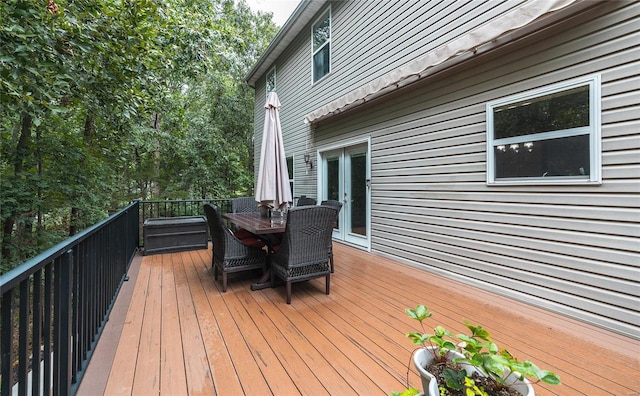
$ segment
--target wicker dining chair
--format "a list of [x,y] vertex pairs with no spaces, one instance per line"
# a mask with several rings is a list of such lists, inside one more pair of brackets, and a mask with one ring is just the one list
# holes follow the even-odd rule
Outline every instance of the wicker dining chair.
[[212,266],[214,270],[214,280],[218,280],[218,271],[222,272],[222,291],[226,293],[228,274],[255,269],[266,269],[267,252],[262,249],[244,244],[226,226],[217,207],[210,204],[205,204],[204,209],[207,219],[210,231],[213,247],[212,262]]
[[270,256],[271,272],[271,279],[274,283],[276,277],[284,280],[286,284],[287,304],[291,303],[291,287],[293,283],[320,277],[326,277],[326,294],[330,293],[330,266],[326,248],[331,241],[333,225],[337,217],[337,210],[328,206],[315,206],[309,206],[292,208],[288,212],[287,221],[283,238],[278,250]]
[[[321,205],[329,206],[332,207],[338,211],[338,215],[343,205],[341,202],[334,200],[326,200],[321,202]],[[334,273],[334,259],[332,247],[333,246],[332,242],[331,242],[328,247],[329,255],[329,260],[331,269],[331,273]],[[335,224],[334,222],[333,228],[337,228],[337,219]]]
[[248,213],[259,212],[258,204],[254,197],[240,197],[232,199],[232,213]]
[[[232,213],[259,213],[259,208],[257,202],[253,197],[240,197],[232,199]],[[245,244],[255,247],[261,248],[261,247],[265,246],[264,240],[261,239],[252,234],[248,231],[234,225],[230,225],[235,236]]]
[[298,200],[296,206],[306,206],[315,205],[318,203],[317,202],[314,198],[303,196],[301,196]]

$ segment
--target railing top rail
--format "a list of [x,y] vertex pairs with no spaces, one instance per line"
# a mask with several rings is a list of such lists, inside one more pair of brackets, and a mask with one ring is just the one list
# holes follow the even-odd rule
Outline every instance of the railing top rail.
[[157,199],[155,200],[142,200],[139,202],[144,203],[159,203],[184,202],[195,202],[208,201],[205,199]]
[[201,203],[220,201],[228,201],[231,199],[227,198],[221,198],[217,199],[184,199],[180,200],[176,199],[156,200],[140,200],[139,202],[142,204],[149,204],[166,203],[170,203],[193,202],[203,202]]
[[140,201],[136,200],[116,213],[58,244],[30,259],[21,265],[0,276],[0,295],[28,277],[52,261],[59,257],[106,225],[116,220],[130,210],[138,207]]

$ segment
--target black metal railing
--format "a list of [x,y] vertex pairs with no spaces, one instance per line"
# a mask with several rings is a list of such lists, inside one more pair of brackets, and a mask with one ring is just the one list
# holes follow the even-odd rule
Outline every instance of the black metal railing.
[[131,262],[137,251],[139,240],[139,203],[137,201],[103,221],[46,251],[0,277],[0,314],[1,396],[11,395],[16,387],[17,394],[24,395],[28,393],[62,395],[74,394],[90,358]]
[[140,247],[144,245],[143,239],[143,225],[146,220],[152,218],[160,218],[186,216],[204,216],[203,204],[210,203],[218,206],[223,213],[231,211],[231,205],[232,199],[201,199],[199,200],[152,200],[140,201],[140,213],[139,234],[141,239],[139,242]]
[[105,220],[44,252],[0,277],[0,396],[10,395],[16,391],[18,395],[35,394],[67,395],[75,393],[122,283],[127,277],[127,270],[138,248],[143,245],[143,222],[149,218],[204,215],[203,203],[214,203],[224,212],[231,212],[231,199],[205,199],[201,200],[158,200],[136,201]]

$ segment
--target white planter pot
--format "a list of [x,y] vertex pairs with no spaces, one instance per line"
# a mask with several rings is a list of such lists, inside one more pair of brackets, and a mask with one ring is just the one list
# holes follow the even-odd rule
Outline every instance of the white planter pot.
[[[432,351],[436,347],[429,347],[420,349],[414,353],[413,361],[416,367],[421,376],[424,394],[430,396],[440,396],[437,382],[435,377],[425,369],[434,359]],[[511,374],[507,379],[507,383],[511,385],[524,396],[535,396],[535,392],[530,382],[526,379],[519,382],[516,375]],[[469,377],[475,372],[479,372],[478,368],[468,365],[462,365]],[[457,351],[450,351],[447,355],[448,360],[465,357]]]
[[[425,368],[433,362],[434,358],[432,351],[438,350],[434,347],[427,347],[417,350],[414,354],[413,360],[416,367],[421,376],[423,391],[427,396],[440,396],[437,382],[435,377],[429,372]],[[450,360],[465,357],[458,352],[450,351],[447,355],[447,359]],[[470,366],[464,366],[466,372],[467,370],[467,375],[470,375],[477,370]]]

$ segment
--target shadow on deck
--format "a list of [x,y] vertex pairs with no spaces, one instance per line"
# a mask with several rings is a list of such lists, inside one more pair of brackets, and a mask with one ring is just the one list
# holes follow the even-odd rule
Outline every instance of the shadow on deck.
[[[221,293],[220,281],[214,282],[211,268],[211,249],[138,257],[130,270],[131,279],[123,288],[78,391],[78,395],[117,394],[210,395],[301,395],[322,394],[345,395],[389,395],[406,387],[407,367],[413,347],[404,334],[415,329],[415,323],[404,315],[404,309],[422,303],[436,313],[429,326],[441,324],[453,332],[465,332],[464,320],[483,325],[493,336],[495,341],[521,360],[527,359],[560,375],[563,382],[561,386],[535,385],[537,395],[640,395],[640,342],[524,304],[339,244],[333,244],[337,270],[331,279],[331,295],[324,295],[324,278],[293,285],[292,305],[286,305],[284,287],[250,292],[250,284],[259,274],[231,276],[227,293]],[[419,389],[420,381],[417,372],[411,366],[410,385]]]

